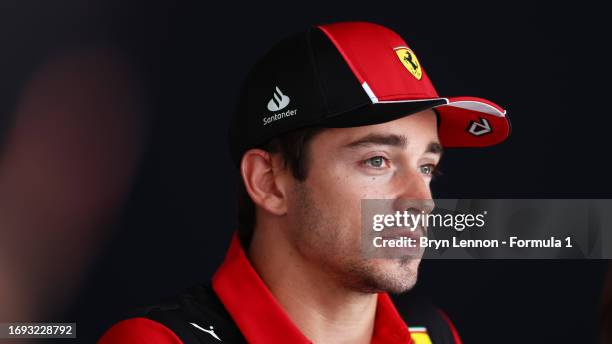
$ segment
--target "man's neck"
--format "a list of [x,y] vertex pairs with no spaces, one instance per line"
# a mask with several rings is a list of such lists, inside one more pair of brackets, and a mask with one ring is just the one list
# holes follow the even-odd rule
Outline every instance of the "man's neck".
[[248,250],[248,256],[251,263],[263,281],[279,303],[299,329],[312,341],[318,343],[369,343],[373,332],[377,301],[377,294],[355,292],[344,287],[326,271],[322,271],[321,267],[306,261],[281,237],[269,238],[266,234],[272,231],[256,230]]

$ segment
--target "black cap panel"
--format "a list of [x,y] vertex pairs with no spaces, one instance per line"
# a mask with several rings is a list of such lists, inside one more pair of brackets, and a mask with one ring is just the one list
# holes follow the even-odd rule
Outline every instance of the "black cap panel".
[[318,123],[339,113],[360,107],[372,103],[343,57],[326,35],[319,28],[311,28],[306,32],[295,34],[284,39],[277,44],[253,66],[242,86],[237,107],[233,117],[229,136],[231,153],[237,165],[244,151],[264,143],[275,137],[297,129]]
[[230,143],[234,159],[239,161],[243,152],[252,147],[263,143],[283,133],[296,129],[315,118],[320,118],[326,111],[318,83],[315,77],[311,59],[311,54],[305,33],[300,33],[286,38],[280,42],[261,59],[257,62],[248,75],[242,87],[238,105],[235,112],[230,130]]
[[314,59],[314,64],[321,86],[328,111],[328,115],[331,116],[372,103],[359,81],[341,54],[332,42],[323,31],[318,28],[312,28],[310,31],[310,38]]

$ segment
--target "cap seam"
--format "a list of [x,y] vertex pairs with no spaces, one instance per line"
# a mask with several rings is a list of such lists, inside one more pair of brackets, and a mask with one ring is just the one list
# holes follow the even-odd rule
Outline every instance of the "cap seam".
[[[311,27],[306,37],[311,67],[313,71],[317,85],[319,91],[324,104],[325,110],[325,114],[329,114],[330,110],[329,106],[324,87],[322,84],[321,80],[318,66],[314,51],[312,47],[311,38],[312,31],[316,28]],[[321,117],[324,118],[325,116]]]

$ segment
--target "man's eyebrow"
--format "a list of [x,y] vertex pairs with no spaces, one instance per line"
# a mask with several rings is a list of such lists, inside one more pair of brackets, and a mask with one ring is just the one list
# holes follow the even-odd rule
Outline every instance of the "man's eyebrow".
[[[390,146],[397,147],[404,149],[407,147],[408,141],[407,137],[403,135],[389,134],[391,135],[374,134],[370,134],[351,142],[344,146],[350,148],[375,145],[386,145]],[[443,151],[442,145],[438,142],[433,141],[429,143],[426,149],[426,153],[431,153],[439,155],[442,155]]]
[[442,155],[444,150],[441,144],[437,142],[430,142],[426,150],[426,153],[431,153],[439,155]]
[[405,135],[401,135],[391,134],[387,135],[377,134],[369,134],[365,136],[349,143],[344,146],[350,148],[354,148],[363,146],[380,145],[385,145],[397,147],[402,148],[406,148],[408,141]]

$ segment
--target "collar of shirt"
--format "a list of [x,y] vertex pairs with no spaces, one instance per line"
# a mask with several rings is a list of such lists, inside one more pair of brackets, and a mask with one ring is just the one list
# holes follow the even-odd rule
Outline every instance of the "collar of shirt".
[[[249,343],[312,343],[309,339],[305,337],[285,312],[251,265],[243,249],[236,233],[234,233],[230,246],[224,261],[213,276],[212,283],[213,289]],[[387,293],[379,293],[373,334],[371,343],[411,344],[410,334],[408,327],[400,316]]]

